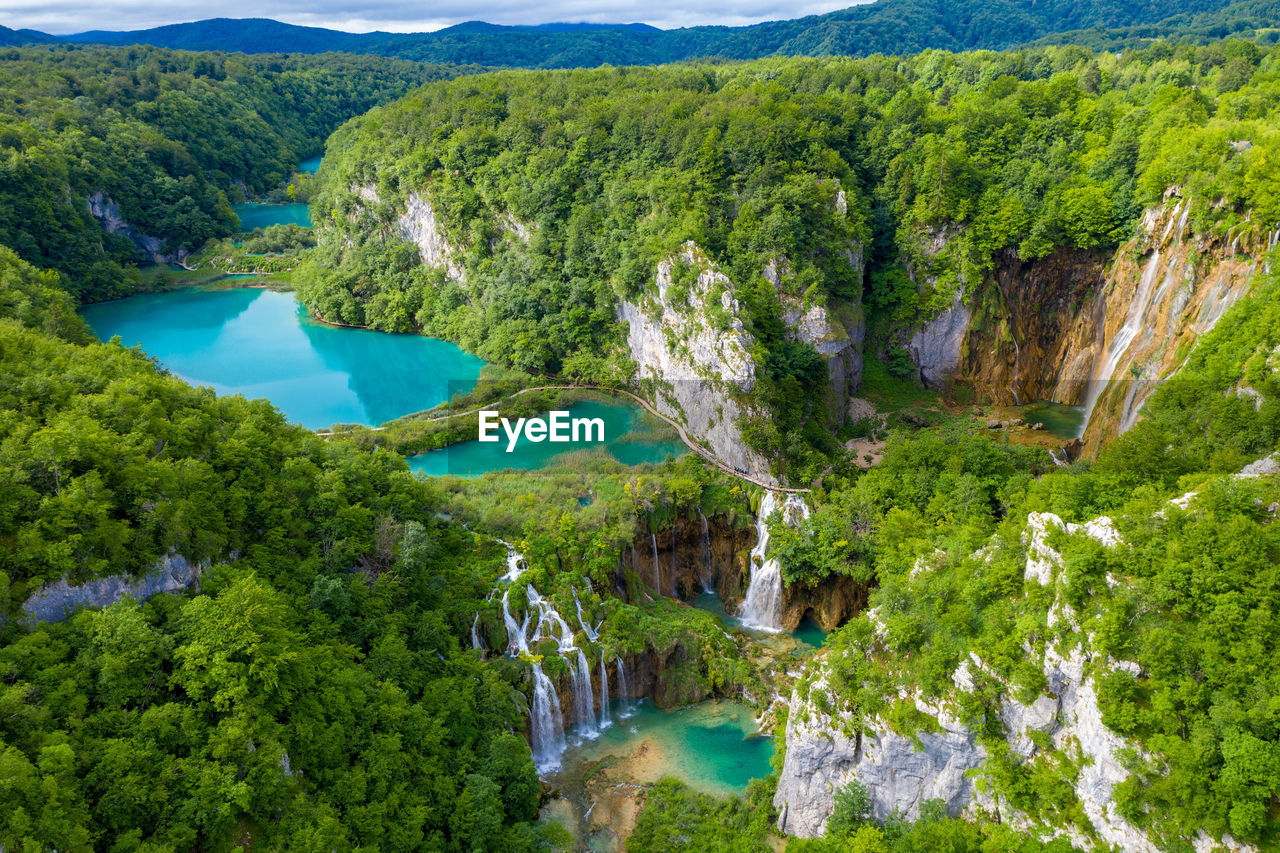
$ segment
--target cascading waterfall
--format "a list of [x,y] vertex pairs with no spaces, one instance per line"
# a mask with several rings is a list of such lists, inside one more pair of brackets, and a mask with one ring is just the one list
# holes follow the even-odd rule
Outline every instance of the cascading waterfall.
[[708,521],[699,507],[698,512],[702,525],[703,564],[700,580],[704,591],[709,593],[713,591],[712,552]]
[[658,551],[656,543],[656,535],[651,532],[651,539],[653,559],[653,566],[654,578],[653,589],[656,595],[661,595],[660,580],[660,568]]
[[518,580],[524,569],[525,563],[523,555],[515,549],[513,545],[503,540],[497,540],[502,543],[506,548],[508,553],[507,558],[507,564],[508,570],[498,581],[505,583],[513,583]]
[[[567,661],[577,658],[577,667],[570,666],[572,701],[578,734],[590,737],[596,733],[593,686],[585,653],[575,645],[573,631],[551,603],[542,598],[530,585],[527,589],[530,604],[539,610],[538,634],[542,635],[545,624],[546,634],[557,641],[559,655]],[[559,628],[559,636],[553,631],[553,626]]]
[[534,680],[534,697],[530,708],[532,745],[532,753],[536,768],[543,773],[557,769],[566,745],[559,699],[553,684],[543,671],[540,662],[532,665]]
[[[747,628],[774,633],[781,631],[782,591],[782,579],[780,565],[776,558],[768,557],[769,533],[767,523],[769,517],[778,507],[778,493],[766,490],[762,499],[757,519],[757,541],[750,554],[751,564],[750,582],[740,612],[743,625]],[[797,516],[800,522],[809,517],[809,510],[802,497],[796,493],[786,497],[781,507],[785,524],[794,524]]]
[[480,614],[477,610],[471,630],[472,649],[483,649],[483,646],[479,638],[478,631],[478,625]]
[[523,624],[518,624],[511,614],[509,606],[509,591],[504,591],[502,603],[504,623],[508,636],[508,652],[514,656],[522,652],[528,653],[527,627],[528,623],[528,617],[527,613]]

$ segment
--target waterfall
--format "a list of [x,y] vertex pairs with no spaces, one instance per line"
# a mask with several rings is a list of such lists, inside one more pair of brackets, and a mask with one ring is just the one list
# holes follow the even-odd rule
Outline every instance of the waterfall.
[[618,673],[619,689],[619,698],[622,708],[620,716],[624,718],[631,716],[630,691],[626,675],[625,664],[620,656],[616,658],[616,664]]
[[589,641],[594,642],[598,642],[598,631],[600,626],[598,625],[593,629],[590,624],[586,622],[583,616],[581,604],[575,589],[573,595],[578,619]]
[[480,614],[477,610],[471,629],[471,633],[472,649],[483,649],[483,646],[479,638],[478,631],[478,623]]
[[532,669],[534,680],[534,697],[530,709],[532,748],[534,762],[540,773],[557,769],[566,744],[561,717],[559,699],[553,684],[543,671],[540,663],[534,663]]
[[713,592],[712,553],[708,521],[699,507],[698,512],[702,525],[703,567],[701,583],[705,592]]
[[604,651],[602,646],[600,654],[600,666],[601,690],[599,728],[603,730],[612,724],[610,698],[610,692]]
[[[766,490],[757,517],[757,542],[750,553],[751,573],[749,585],[740,612],[740,616],[745,627],[775,633],[781,631],[782,589],[781,569],[777,559],[768,557],[769,533],[767,523],[769,517],[778,507],[778,493]],[[796,514],[803,521],[810,513],[800,494],[788,495],[781,507],[785,523],[792,524]]]
[[678,574],[677,561],[676,529],[674,523],[671,529],[671,594],[674,599],[679,599],[677,584],[677,578]]
[[[557,641],[559,654],[567,662],[571,662],[576,654],[577,666],[569,664],[574,718],[579,734],[590,737],[596,734],[593,686],[585,653],[576,646],[572,629],[550,602],[542,598],[533,587],[528,586],[529,603],[539,610],[538,630],[540,635],[545,624],[546,634]],[[559,628],[559,636],[552,630],[553,626]]]
[[523,555],[516,550],[512,544],[500,539],[498,541],[502,543],[506,548],[508,553],[507,558],[507,564],[508,570],[498,581],[508,583],[513,583],[518,580],[524,570],[525,562]]
[[651,538],[653,558],[654,581],[653,588],[655,594],[661,596],[660,579],[660,568],[658,551],[656,543],[656,535],[651,532]]
[[1127,350],[1144,324],[1161,258],[1161,252],[1156,250],[1145,268],[1138,288],[1131,302],[1123,325],[1106,348],[1104,361],[1101,370],[1095,372],[1086,393],[1082,431],[1086,428],[1098,398],[1108,385]]
[[504,591],[502,601],[504,624],[508,637],[508,652],[514,656],[520,652],[529,652],[527,636],[528,618],[527,613],[523,624],[517,624],[509,609],[509,591]]

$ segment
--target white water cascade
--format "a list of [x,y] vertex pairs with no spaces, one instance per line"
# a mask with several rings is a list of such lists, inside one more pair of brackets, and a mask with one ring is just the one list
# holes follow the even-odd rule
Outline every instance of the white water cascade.
[[512,544],[503,540],[497,540],[507,548],[507,564],[508,570],[499,580],[499,582],[506,583],[513,583],[519,579],[525,568],[525,562],[523,554],[517,551]]
[[1161,252],[1157,249],[1151,256],[1140,280],[1139,286],[1132,299],[1123,324],[1111,341],[1107,342],[1101,367],[1095,370],[1086,392],[1084,403],[1084,414],[1081,430],[1087,428],[1092,413],[1100,396],[1114,377],[1116,371],[1134,340],[1147,322],[1155,293],[1155,281],[1160,270]]
[[[782,580],[781,569],[777,559],[768,557],[769,534],[767,520],[778,507],[779,493],[766,490],[761,502],[757,518],[757,542],[750,553],[751,565],[750,582],[740,612],[740,617],[744,626],[751,629],[773,633],[781,632],[782,594]],[[786,497],[781,506],[784,522],[792,526],[809,517],[809,510],[800,494],[791,494]]]
[[554,685],[543,671],[540,663],[533,663],[532,668],[534,679],[534,695],[530,710],[532,749],[533,758],[539,773],[557,769],[566,746],[559,700]]
[[702,525],[703,566],[700,579],[704,592],[714,593],[713,585],[714,581],[712,567],[712,552],[708,521],[699,507],[698,512]]
[[603,647],[602,646],[600,657],[600,672],[601,682],[599,728],[602,730],[612,725],[609,682]]
[[622,708],[619,716],[623,718],[629,717],[632,713],[630,701],[630,694],[625,665],[621,657],[617,657],[616,662],[619,684],[619,698]]
[[472,649],[483,649],[483,645],[479,639],[478,630],[478,624],[480,616],[479,610],[477,611],[471,629],[471,633]]
[[[584,652],[575,645],[573,631],[552,604],[541,597],[531,585],[527,589],[530,606],[538,608],[539,616],[536,634],[556,639],[559,653],[570,665],[570,672],[574,721],[579,735],[592,738],[598,733],[595,720],[594,697],[589,665]],[[575,670],[573,663],[575,656],[577,665]],[[558,637],[554,628],[560,629]]]

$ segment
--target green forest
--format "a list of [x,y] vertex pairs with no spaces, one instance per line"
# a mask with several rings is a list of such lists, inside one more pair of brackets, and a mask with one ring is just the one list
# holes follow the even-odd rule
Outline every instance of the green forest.
[[[137,46],[0,47],[0,851],[575,851],[609,837],[620,850],[863,853],[1115,850],[1075,782],[1092,760],[1082,746],[1033,730],[1021,752],[1004,724],[1008,705],[1059,697],[1041,661],[1077,660],[1124,775],[1108,791],[1107,811],[1153,849],[1187,852],[1196,838],[1280,850],[1279,466],[1257,468],[1280,444],[1280,47],[1246,34],[1264,4],[1032,4],[993,4],[967,22],[943,4],[889,0],[820,17],[717,35],[721,60],[666,64],[616,46],[649,38],[643,29],[549,29],[528,51],[570,66],[607,50],[616,62],[589,70],[496,70],[442,62],[489,62],[494,48],[445,32],[396,58],[345,53],[233,54]],[[379,425],[308,431],[267,400],[192,385],[122,337],[100,340],[77,310],[177,279],[152,254],[193,261],[202,275],[285,269],[290,277],[250,284],[294,288],[302,314],[364,331],[441,337],[486,360],[483,385],[453,403],[530,414],[587,400],[584,387],[512,396],[545,384],[637,391],[622,304],[652,312],[658,280],[691,325],[749,339],[754,386],[718,391],[756,412],[734,425],[771,470],[744,472],[693,453],[635,466],[586,452],[539,470],[433,477],[414,473],[410,456],[472,437],[437,408]],[[1042,261],[1070,251],[1104,264],[1141,231],[1143,213],[1177,198],[1196,246],[1180,287],[1245,244],[1249,287],[1193,341],[1120,437],[1068,457],[1050,437],[1021,440],[982,399],[923,386],[908,345],[917,329],[959,300],[1006,337],[1011,324],[995,315],[997,260]],[[573,750],[572,714],[594,718],[592,678],[614,678],[615,712],[628,700],[652,713],[740,704],[772,744],[769,768],[727,795],[669,775],[631,779],[650,747],[594,760],[578,777],[550,776],[536,748],[550,716]],[[945,710],[982,750],[972,809],[921,794],[906,813],[854,775],[831,787],[817,837],[788,837],[777,800],[799,720],[861,742],[938,735]],[[828,356],[795,335],[796,315],[815,308],[859,336],[859,409],[828,406]],[[789,617],[823,623],[812,647],[787,628],[763,637],[730,617],[772,558]],[[241,228],[233,203],[306,198],[314,224]],[[172,560],[195,566],[197,583],[140,601],[119,591]],[[30,602],[71,589],[108,590],[107,604],[36,619]],[[804,518],[772,515],[759,476],[796,488]],[[947,38],[906,39],[889,17],[949,20]],[[842,56],[868,30],[902,55]],[[111,234],[90,211],[111,203],[130,230]],[[1035,528],[1058,559],[1037,583]],[[1084,43],[999,48],[1078,30]],[[324,153],[317,176],[298,176],[301,160]]]
[[126,295],[140,286],[133,270],[144,258],[134,242],[119,234],[106,234],[90,213],[88,198],[100,194],[119,206],[119,216],[139,234],[155,238],[160,251],[168,256],[198,250],[208,239],[229,236],[239,230],[231,205],[284,185],[301,159],[321,152],[324,138],[339,124],[426,81],[457,74],[460,70],[358,56],[246,56],[180,53],[144,47],[115,50],[76,47],[6,48],[0,61],[0,241],[35,266],[58,270],[81,302],[92,302]]

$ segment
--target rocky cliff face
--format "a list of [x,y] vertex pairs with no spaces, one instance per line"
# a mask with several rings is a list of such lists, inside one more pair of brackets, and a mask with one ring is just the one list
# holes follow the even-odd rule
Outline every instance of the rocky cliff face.
[[[621,300],[617,317],[627,325],[627,346],[637,367],[636,378],[659,411],[684,424],[690,437],[702,443],[726,465],[748,471],[771,484],[775,482],[763,457],[747,448],[738,423],[742,416],[755,411],[746,399],[756,382],[756,366],[751,353],[755,340],[745,327],[733,284],[696,245],[690,242],[676,255],[659,262],[655,277],[656,292],[643,294],[634,301]],[[677,264],[692,270],[695,278],[686,288],[672,287]]]
[[405,211],[396,219],[400,234],[407,241],[416,244],[423,264],[443,269],[448,279],[461,282],[464,277],[462,268],[458,260],[461,256],[461,249],[449,243],[428,197],[413,191],[408,198]]
[[105,577],[74,586],[63,580],[47,585],[26,600],[21,607],[25,617],[35,622],[61,621],[82,607],[107,607],[127,597],[143,601],[156,594],[180,592],[194,588],[205,566],[201,564],[194,564],[179,554],[170,554],[159,561],[146,576],[138,578],[121,575]]
[[[1070,607],[1057,595],[1047,614],[1049,627],[1062,622],[1070,629],[1065,643],[1047,644],[1039,659],[1046,686],[1029,704],[1016,699],[1013,691],[972,652],[953,672],[954,693],[935,702],[903,692],[901,697],[938,724],[930,730],[901,733],[880,717],[857,721],[828,690],[829,659],[819,658],[792,694],[787,729],[787,751],[775,798],[781,832],[806,837],[821,835],[833,810],[835,793],[855,779],[866,787],[877,819],[896,812],[915,819],[924,800],[940,799],[952,816],[980,810],[990,817],[1020,827],[1032,827],[1031,819],[1010,806],[998,789],[976,786],[989,755],[976,725],[958,717],[963,694],[998,697],[998,728],[1013,758],[1029,766],[1070,753],[1077,760],[1056,763],[1057,772],[1065,772],[1087,825],[1037,826],[1037,830],[1067,837],[1077,847],[1090,848],[1099,842],[1139,853],[1156,852],[1156,845],[1118,813],[1111,798],[1115,787],[1130,775],[1120,759],[1136,746],[1105,727],[1094,688],[1092,653]],[[1026,583],[1055,587],[1063,582],[1062,555],[1048,544],[1054,532],[1090,536],[1109,548],[1121,542],[1109,519],[1101,518],[1084,525],[1065,524],[1051,513],[1031,515],[1022,537]],[[1107,659],[1103,668],[1138,673],[1137,663]],[[1201,836],[1196,849],[1213,849],[1215,841]],[[1226,838],[1223,842],[1230,849],[1245,849]],[[916,571],[931,571],[922,560]]]
[[[835,423],[841,422],[847,413],[848,401],[861,385],[866,323],[860,303],[842,301],[827,297],[822,304],[787,294],[785,281],[790,266],[785,257],[778,257],[766,265],[762,275],[778,289],[783,308],[782,318],[789,339],[812,346],[823,358],[828,368],[827,410]],[[862,270],[862,254],[850,248],[845,256],[860,278]]]
[[107,233],[123,237],[131,241],[145,261],[158,264],[180,263],[189,255],[185,250],[167,251],[165,242],[155,237],[141,233],[131,224],[124,219],[118,204],[103,192],[98,192],[89,196],[87,200],[88,211],[100,224]]
[[[1212,328],[1230,306],[1247,292],[1251,278],[1275,234],[1250,226],[1223,235],[1193,233],[1189,223],[1190,203],[1173,193],[1164,205],[1146,210],[1135,236],[1109,258],[1087,251],[1059,249],[1045,258],[1024,263],[1011,251],[998,257],[992,283],[965,302],[958,297],[949,309],[913,332],[908,347],[927,386],[941,389],[949,380],[970,384],[987,401],[1004,405],[1044,399],[1085,407],[1089,414],[1085,439],[1089,452],[1135,423],[1141,406],[1158,382],[1177,370],[1193,342]],[[937,254],[947,235],[940,232],[926,238],[925,255]]]

